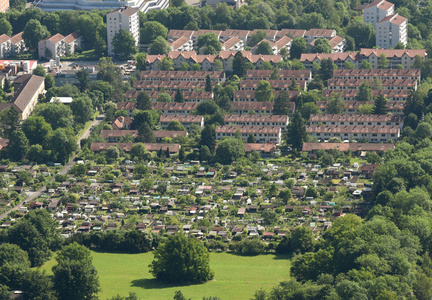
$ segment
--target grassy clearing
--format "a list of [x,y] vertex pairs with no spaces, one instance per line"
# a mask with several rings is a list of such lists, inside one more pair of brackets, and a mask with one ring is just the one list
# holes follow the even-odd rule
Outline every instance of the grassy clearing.
[[[149,272],[148,266],[153,258],[153,253],[133,254],[124,254],[92,252],[93,258],[93,263],[98,271],[102,290],[99,295],[101,300],[107,299],[117,294],[125,296],[131,291],[136,292],[140,298],[145,299],[161,300],[172,299],[176,290],[181,290],[187,298],[200,299],[204,296],[219,296],[222,300],[231,299],[250,299],[255,290],[262,288],[267,290],[276,285],[281,281],[289,279],[289,273],[290,261],[288,257],[272,255],[263,255],[252,257],[247,257],[224,253],[210,253],[211,268],[215,273],[215,279],[202,285],[174,286],[161,283],[154,279]],[[42,268],[51,274],[51,269],[54,264],[54,259],[45,264]]]

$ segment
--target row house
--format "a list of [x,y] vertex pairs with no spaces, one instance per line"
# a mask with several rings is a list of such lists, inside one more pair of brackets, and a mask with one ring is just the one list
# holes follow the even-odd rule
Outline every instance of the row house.
[[346,125],[362,126],[360,125],[379,126],[385,125],[388,126],[399,126],[402,130],[404,117],[403,115],[370,115],[366,114],[362,115],[348,114],[311,114],[309,119],[310,125],[335,125],[339,126]]
[[[418,82],[416,79],[385,79],[381,80],[382,90],[417,90],[417,86]],[[353,89],[358,90],[361,84],[365,81],[369,84],[373,83],[373,79],[362,80],[358,79],[328,79],[328,88],[332,90],[351,90]]]
[[198,37],[201,35],[207,34],[210,33],[214,33],[219,41],[220,37],[222,31],[220,30],[212,30],[204,29],[200,29],[198,30],[193,32],[191,37],[193,42],[193,45],[196,45],[198,41]]
[[313,42],[315,40],[319,38],[323,38],[328,39],[332,38],[336,36],[336,30],[330,29],[310,29],[305,32],[304,37],[305,38],[307,43],[309,44]]
[[[269,114],[269,115],[273,113],[274,102],[233,102],[232,104],[233,108],[232,110],[234,114],[247,114],[254,113],[262,115],[265,114]],[[294,113],[295,109],[295,103],[291,101],[291,114]]]
[[371,79],[375,78],[384,79],[412,79],[421,80],[421,69],[335,69],[333,72],[333,78],[336,79]]
[[221,32],[219,37],[221,42],[223,42],[227,41],[231,38],[237,38],[243,41],[244,46],[245,45],[247,44],[247,40],[249,36],[250,32],[249,30],[229,29],[227,29]]
[[289,123],[289,117],[286,115],[225,115],[224,119],[224,123],[226,124],[242,126],[270,126],[272,127],[277,126],[281,128],[282,132],[286,131],[286,129]]
[[[255,91],[253,90],[238,90],[234,92],[234,96],[233,101],[236,102],[254,102],[256,101],[255,96]],[[297,97],[302,93],[299,91],[293,91],[287,90],[289,91],[285,91],[290,99],[291,102],[295,102]],[[279,94],[282,91],[273,91],[273,94],[274,98],[277,98]]]
[[236,37],[232,37],[222,43],[221,48],[222,51],[243,51],[245,47],[245,42],[241,39]]
[[[289,80],[293,78],[294,77],[296,81],[303,80],[304,80],[308,82],[308,83],[312,81],[312,72],[309,70],[278,70],[279,80]],[[271,75],[273,72],[273,70],[247,70],[245,78],[247,79],[258,80],[270,80]]]
[[280,29],[282,30],[278,30],[276,34],[276,39],[278,39],[284,36],[288,36],[293,39],[298,38],[304,38],[306,33],[306,30],[302,29]]
[[183,125],[188,131],[191,129],[191,125],[196,124],[201,130],[204,126],[204,118],[203,116],[191,115],[161,115],[160,118],[161,129],[167,129],[169,125],[172,121],[177,121]]
[[135,138],[138,136],[138,130],[101,130],[100,135],[102,138],[108,142],[118,142],[123,138],[129,135]]
[[359,153],[372,151],[375,152],[384,152],[390,149],[394,149],[396,145],[388,143],[373,143],[375,144],[369,143],[308,143],[304,142],[302,147],[302,151],[307,152],[315,152],[321,150],[332,150],[334,149],[343,152],[351,151]]
[[171,80],[182,81],[201,82],[205,82],[208,75],[212,82],[219,84],[225,82],[226,78],[224,71],[156,71],[148,70],[146,71],[141,71],[140,76],[140,80],[145,81],[164,81]]
[[58,33],[50,37],[43,40],[38,43],[38,51],[39,59],[52,59],[74,53],[77,47],[81,47],[82,42],[82,38],[79,33],[73,32],[65,37]]
[[390,141],[395,141],[399,138],[400,134],[400,126],[372,126],[364,125],[360,126],[350,125],[310,125],[306,127],[307,133],[320,140],[327,140],[334,137],[339,138],[343,140],[354,140],[365,139],[369,142],[374,143],[379,143],[377,142],[385,143]]
[[238,131],[241,137],[245,143],[251,134],[255,139],[257,143],[266,143],[271,142],[275,144],[280,144],[282,136],[282,132],[280,127],[276,126],[236,126],[227,125],[223,126],[216,126],[216,140],[220,140],[227,137],[235,137]]
[[165,139],[167,138],[174,139],[180,137],[186,137],[188,136],[188,132],[186,131],[179,131],[161,130],[156,130],[158,131],[153,131],[153,134],[156,140],[156,142],[161,142]]
[[325,53],[302,53],[300,60],[308,71],[313,69],[313,63],[321,64],[321,61],[325,59],[332,59],[334,63],[340,69],[344,69],[344,63],[347,61],[357,66],[358,66],[357,59],[357,55],[358,56],[357,52],[344,52],[340,53],[338,52],[329,54]]
[[26,49],[24,41],[22,37],[23,32],[21,32],[16,34],[11,37],[5,34],[0,35],[0,58],[4,58],[17,55],[25,51]]
[[[411,94],[411,90],[402,89],[400,90],[371,90],[372,98],[382,95],[390,101],[406,101],[410,94]],[[323,97],[330,97],[338,95],[343,101],[355,101],[359,90],[340,90],[326,89],[322,91]]]
[[[160,151],[160,150],[164,151],[168,150],[171,154],[174,154],[179,152],[181,146],[179,144],[173,143],[167,144],[169,143],[143,143],[147,151],[153,152]],[[98,152],[102,151],[107,150],[111,147],[116,146],[126,152],[130,152],[132,147],[136,144],[134,143],[118,143],[112,142],[114,143],[92,143],[90,147],[90,150],[94,152]]]
[[284,36],[274,42],[269,40],[265,39],[261,41],[251,49],[254,54],[256,54],[257,49],[260,44],[264,42],[268,42],[271,47],[274,55],[280,54],[281,49],[286,49],[289,54],[293,39],[287,36]]
[[[292,79],[287,79],[289,80],[267,80],[270,84],[273,90],[283,90],[287,91],[289,90],[292,83]],[[255,90],[258,86],[261,81],[262,80],[253,80],[245,79],[240,81],[240,90]],[[301,90],[305,91],[307,86],[307,81],[305,80],[296,80],[297,84]]]
[[171,91],[175,91],[179,89],[185,91],[191,92],[195,90],[200,89],[205,90],[205,82],[197,82],[175,81],[162,81],[158,82],[154,81],[134,81],[133,88],[138,91],[150,91],[148,92],[164,90]]
[[112,128],[115,130],[126,129],[130,129],[131,126],[133,122],[133,118],[131,117],[118,116],[111,124]]
[[169,103],[157,102],[153,105],[153,109],[158,110],[162,112],[162,114],[167,115],[173,114],[178,115],[189,115],[194,111],[195,111],[198,105],[198,103]]
[[127,112],[128,116],[129,117],[133,117],[133,112],[136,108],[136,102],[118,102],[117,105],[117,110],[125,110]]
[[182,37],[185,37],[191,40],[192,39],[192,35],[194,31],[190,30],[182,30],[172,29],[168,32],[167,39],[170,43],[171,42]]
[[[344,52],[346,44],[346,40],[344,38],[337,36],[333,36],[335,37],[328,38],[328,40],[330,44],[332,49],[332,53],[339,53]],[[312,52],[312,48],[314,47],[315,43],[316,40],[314,40],[309,44],[308,45],[308,52]]]
[[[359,112],[359,108],[363,106],[364,105],[368,105],[373,106],[375,102],[371,101],[346,101],[345,103],[344,114],[358,114]],[[390,114],[403,114],[406,103],[406,101],[387,101],[386,105],[387,109]],[[316,104],[322,113],[327,113],[327,107],[329,103],[329,101],[317,101]]]
[[[185,102],[190,103],[199,103],[208,100],[213,100],[214,96],[215,95],[211,92],[201,91],[192,91],[188,92],[183,92],[183,95],[185,99]],[[154,91],[148,93],[151,99],[156,102],[158,98],[158,96],[162,93],[168,94],[171,98],[173,102],[175,97],[176,91]],[[126,96],[127,100],[136,99],[139,93],[139,91],[127,91]]]
[[184,36],[183,36],[171,42],[168,42],[167,44],[170,49],[170,51],[193,51],[193,41],[190,39]]

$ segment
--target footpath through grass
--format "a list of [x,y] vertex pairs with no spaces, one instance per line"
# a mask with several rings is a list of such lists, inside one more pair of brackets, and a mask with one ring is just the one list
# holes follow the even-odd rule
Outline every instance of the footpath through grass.
[[[133,254],[103,253],[92,251],[93,262],[98,272],[101,286],[100,299],[104,300],[118,294],[125,296],[131,291],[136,292],[141,299],[163,300],[172,299],[176,290],[181,290],[185,297],[194,300],[201,300],[203,296],[219,296],[222,300],[237,299],[250,299],[255,291],[261,288],[267,290],[276,285],[281,281],[289,279],[290,261],[288,257],[272,255],[262,255],[251,257],[241,256],[225,253],[210,253],[210,260],[211,268],[215,273],[215,279],[202,285],[179,286],[168,285],[155,280],[149,272],[148,266],[153,258],[153,253]],[[42,267],[50,273],[54,262],[51,260]]]

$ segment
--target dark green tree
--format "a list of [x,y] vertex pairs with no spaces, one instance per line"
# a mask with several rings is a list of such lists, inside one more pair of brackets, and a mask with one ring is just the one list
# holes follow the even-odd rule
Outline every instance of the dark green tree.
[[184,103],[185,101],[185,99],[183,93],[181,89],[177,89],[176,92],[174,99],[174,102],[179,103]]
[[247,68],[245,60],[242,54],[242,52],[238,51],[235,55],[233,59],[233,72],[235,76],[236,74],[239,78],[243,78],[246,74]]
[[22,124],[22,129],[24,133],[28,139],[31,145],[38,144],[44,145],[48,138],[52,133],[52,129],[50,125],[46,122],[44,118],[40,116],[29,116]]
[[211,150],[209,151],[214,152],[216,145],[216,141],[215,126],[206,124],[203,129],[201,133],[200,146],[206,146]]
[[125,30],[120,30],[119,32],[115,34],[112,42],[113,46],[113,50],[114,54],[120,56],[124,59],[127,59],[132,57],[137,51],[136,41],[135,40],[131,33]]
[[258,85],[258,86],[255,91],[255,100],[261,102],[273,102],[274,100],[273,91],[270,82],[262,80],[261,80]]
[[256,143],[256,141],[255,137],[251,134],[250,134],[247,139],[247,143]]
[[210,270],[209,261],[209,255],[208,251],[205,247],[198,239],[188,238],[181,234],[176,234],[178,235],[168,237],[168,240],[164,243],[159,245],[157,249],[154,252],[154,259],[150,265],[150,273],[158,279],[172,283],[180,283],[184,282],[189,283],[202,283],[214,278],[214,272]]
[[387,105],[387,99],[381,94],[374,99],[374,109],[373,114],[381,115],[382,114],[386,114],[388,110]]
[[146,91],[140,91],[137,96],[137,101],[136,103],[137,109],[142,110],[151,110],[152,108],[152,100]]
[[307,134],[304,122],[299,112],[296,112],[293,117],[290,121],[290,123],[288,127],[286,138],[288,143],[292,145],[292,147],[298,150],[299,152],[302,148],[302,143],[306,140]]
[[331,58],[327,59],[325,59],[321,60],[321,67],[319,71],[320,76],[323,81],[327,81],[329,79],[333,77],[333,72],[336,67]]
[[273,114],[278,115],[285,115],[289,114],[291,107],[290,99],[288,93],[285,91],[281,91],[278,96],[275,100],[273,110]]
[[273,50],[269,42],[265,41],[263,41],[259,43],[256,50],[256,54],[267,55],[273,55]]
[[89,71],[85,69],[82,69],[76,72],[76,77],[78,81],[78,83],[77,85],[81,92],[82,92],[86,91],[89,87],[89,83],[90,81],[88,75],[89,77]]
[[212,84],[211,79],[209,75],[207,75],[206,80],[205,87],[205,91],[208,92],[212,92]]
[[367,81],[363,81],[360,86],[356,97],[356,101],[372,101],[372,96],[371,89]]
[[233,137],[222,140],[219,142],[215,157],[216,161],[222,164],[230,164],[245,155],[245,151],[244,146],[242,140]]
[[85,123],[93,118],[94,111],[92,101],[88,96],[82,96],[74,99],[70,105],[74,119],[77,123],[85,124]]
[[330,53],[332,52],[332,48],[330,43],[327,39],[323,38],[319,38],[314,41],[314,45],[312,48],[312,52],[315,53]]
[[[22,37],[23,37],[26,47],[30,48],[31,49],[38,49],[38,42],[50,36],[50,32],[47,30],[46,26],[41,25],[39,21],[35,19],[30,19],[32,20],[28,21],[24,28]],[[46,55],[42,52],[42,56]]]
[[159,36],[150,44],[149,49],[149,53],[150,55],[154,55],[161,54],[159,55],[168,54],[169,50],[169,48],[167,44],[167,41],[161,36]]
[[27,153],[29,149],[29,142],[23,131],[17,129],[10,134],[9,138],[9,142],[6,148],[7,153],[8,157],[9,158],[14,161],[19,161],[24,158]]
[[47,75],[46,72],[45,68],[41,65],[38,65],[33,71],[33,75],[42,76],[40,77],[45,77]]
[[300,37],[298,38],[293,39],[292,44],[290,50],[290,58],[291,60],[296,59],[300,59],[302,53],[306,53],[307,51],[307,47],[306,40],[303,38]]
[[168,32],[168,28],[167,28],[162,24],[156,21],[149,21],[144,23],[141,27],[140,33],[140,37],[141,43],[148,44],[152,43],[159,35],[165,39],[167,36]]
[[138,132],[138,138],[139,142],[146,143],[154,143],[156,140],[153,132],[148,124],[148,123],[145,122],[139,127]]

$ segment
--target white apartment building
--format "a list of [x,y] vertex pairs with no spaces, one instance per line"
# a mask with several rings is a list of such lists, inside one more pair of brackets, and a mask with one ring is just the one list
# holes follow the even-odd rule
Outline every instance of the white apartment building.
[[74,53],[77,47],[81,47],[82,43],[82,37],[76,31],[66,36],[64,36],[58,33],[50,37],[43,40],[38,43],[38,51],[39,59],[54,59],[58,56],[59,57]]
[[138,9],[129,7],[121,7],[107,14],[107,29],[108,51],[108,55],[113,56],[114,54],[113,42],[114,36],[122,30],[126,30],[127,32],[131,33],[135,40],[137,47],[139,42],[139,20]]
[[393,14],[382,19],[375,25],[376,33],[376,46],[386,49],[390,48],[394,48],[399,41],[406,46],[408,41],[408,29],[407,31],[408,20],[405,18],[397,14]]
[[374,26],[381,20],[386,17],[394,14],[394,4],[391,3],[384,0],[377,0],[370,4],[364,9],[364,13],[363,18],[365,23],[369,23],[373,25]]
[[266,127],[270,126],[271,127],[276,126],[280,127],[283,132],[286,130],[289,123],[289,117],[286,115],[225,115],[224,120],[225,124],[228,124],[240,126],[261,126]]
[[275,144],[279,144],[281,142],[282,134],[281,128],[277,126],[236,126],[227,125],[223,126],[216,126],[216,140],[220,140],[227,137],[235,137],[238,131],[241,137],[245,143],[250,135],[254,136],[257,143],[266,143],[271,142]]
[[[169,7],[169,0],[149,0],[151,1],[143,0],[108,0],[104,1],[94,0],[41,0],[33,4],[35,8],[39,8],[44,11],[50,12],[55,11],[78,10],[83,10],[87,11],[98,10],[102,11],[105,10],[111,10],[116,9],[123,6],[127,6],[138,9],[143,12],[146,13],[151,10],[155,10],[165,9]],[[9,2],[9,0],[0,0],[0,2],[5,1]]]
[[9,56],[11,52],[11,43],[9,35],[3,34],[1,35],[0,36],[0,58],[3,58]]
[[399,138],[400,134],[400,126],[389,126],[351,125],[310,125],[306,127],[306,132],[319,140],[327,140],[333,137],[339,138],[343,140],[350,140],[352,139],[357,140],[365,138],[372,143],[379,143],[377,142],[385,143],[391,140],[394,142]]

